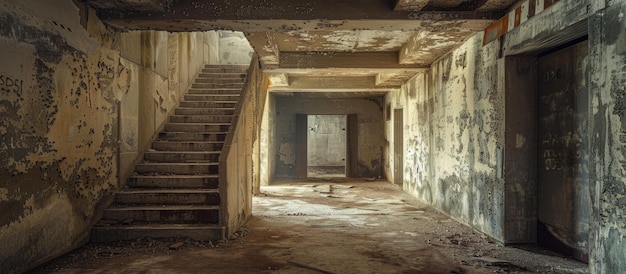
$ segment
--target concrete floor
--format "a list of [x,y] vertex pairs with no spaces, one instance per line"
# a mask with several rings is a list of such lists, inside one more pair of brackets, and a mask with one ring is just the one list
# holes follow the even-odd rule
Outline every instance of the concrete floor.
[[255,197],[253,215],[246,226],[231,239],[221,243],[200,242],[182,239],[142,240],[104,244],[90,244],[37,269],[31,273],[323,273],[495,273],[502,272],[587,273],[587,265],[555,255],[536,247],[515,248],[498,246],[487,238],[424,205],[388,182],[349,181],[345,179],[330,179],[319,181],[291,182],[277,186],[262,187],[262,195]]

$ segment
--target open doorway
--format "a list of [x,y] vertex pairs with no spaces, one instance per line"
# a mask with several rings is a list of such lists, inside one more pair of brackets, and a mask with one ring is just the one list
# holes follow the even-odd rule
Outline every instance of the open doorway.
[[589,191],[588,148],[588,97],[586,76],[587,40],[569,44],[539,57],[537,61],[537,163],[537,209],[538,215],[537,240],[539,244],[582,261],[588,262],[588,240],[590,205]]
[[346,144],[347,138],[347,115],[307,115],[307,177],[323,178],[328,177],[346,177],[346,156],[347,148]]
[[589,175],[589,104],[587,81],[588,53],[586,35],[548,50],[533,50],[526,54],[506,57],[507,82],[506,99],[506,151],[505,155],[506,201],[505,243],[536,243],[553,251],[587,262],[589,249],[588,239],[590,206]]

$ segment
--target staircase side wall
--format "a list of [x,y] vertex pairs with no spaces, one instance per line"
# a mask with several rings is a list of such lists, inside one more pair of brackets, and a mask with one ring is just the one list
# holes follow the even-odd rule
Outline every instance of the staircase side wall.
[[259,184],[260,134],[262,120],[269,80],[262,72],[256,54],[252,59],[245,86],[235,113],[235,117],[226,140],[220,162],[220,192],[222,199],[222,222],[227,226],[226,237],[232,235],[243,224],[251,214],[253,187]]
[[123,180],[133,167],[133,163],[148,144],[204,63],[217,63],[216,34],[205,33],[193,34],[185,33],[145,32],[117,33],[99,21],[94,11],[76,1],[68,0],[51,1],[43,0],[24,1],[8,0],[0,2],[0,51],[3,58],[0,67],[0,273],[20,273],[79,246],[88,240],[90,230],[112,193],[122,185]]

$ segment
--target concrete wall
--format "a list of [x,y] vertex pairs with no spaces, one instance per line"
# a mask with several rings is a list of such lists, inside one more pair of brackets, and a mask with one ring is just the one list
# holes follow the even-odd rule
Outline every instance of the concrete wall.
[[219,31],[219,63],[222,64],[247,65],[251,62],[252,55],[255,53],[245,36],[242,32],[228,31]]
[[[390,108],[403,108],[404,124],[404,190],[502,243],[536,241],[536,190],[535,173],[536,134],[533,124],[533,109],[523,109],[536,103],[527,95],[519,95],[525,89],[510,85],[526,75],[532,72],[532,65],[527,58],[587,34],[589,39],[588,76],[589,100],[591,119],[588,129],[591,158],[589,167],[591,204],[589,252],[590,269],[592,273],[620,273],[626,271],[626,175],[626,153],[625,146],[626,118],[624,114],[626,93],[626,26],[624,15],[626,1],[600,1],[562,0],[507,34],[504,38],[483,47],[481,33],[475,35],[460,47],[447,54],[433,64],[429,72],[417,76],[409,81],[399,93],[390,93],[385,99]],[[393,119],[386,123],[387,156],[385,170],[387,176],[393,177]]]
[[274,117],[268,118],[275,122],[273,144],[269,145],[274,149],[271,153],[274,177],[296,177],[296,148],[296,114],[338,115],[357,114],[358,124],[358,159],[357,176],[367,178],[377,177],[384,178],[382,162],[383,158],[384,139],[380,132],[384,130],[382,98],[378,97],[365,99],[330,99],[308,98],[297,93],[290,97],[276,97]]
[[4,1],[0,3],[0,49],[3,59],[0,66],[0,187],[0,273],[20,272],[69,251],[88,240],[90,228],[98,218],[98,214],[107,204],[112,193],[133,168],[133,163],[152,138],[204,62],[218,62],[215,49],[218,42],[216,34],[169,34],[165,32],[138,32],[119,34],[105,27],[91,10],[75,6],[74,1]]
[[[387,94],[386,101],[392,109],[402,108],[404,123],[404,164],[403,168],[405,190],[456,218],[497,239],[501,239],[504,201],[503,181],[498,175],[498,151],[503,145],[504,135],[503,116],[497,114],[503,112],[503,95],[499,90],[499,73],[497,67],[497,44],[482,47],[482,36],[476,34],[458,49],[444,56],[432,65],[430,72],[417,75],[401,88],[400,92]],[[393,152],[393,118],[386,122],[386,138],[390,146],[385,150]],[[391,152],[385,169],[387,176],[393,177],[393,158]]]
[[256,55],[252,60],[248,71],[248,75],[244,89],[236,109],[234,121],[229,130],[220,159],[220,184],[221,208],[227,208],[226,212],[222,212],[221,220],[227,227],[226,235],[228,237],[238,230],[252,213],[252,200],[253,188],[258,189],[260,179],[261,151],[260,133],[269,80],[262,72]]
[[606,7],[596,2],[589,19],[590,73],[589,81],[591,121],[590,130],[591,159],[590,174],[591,201],[592,205],[590,240],[590,264],[592,273],[626,273],[626,112],[626,0],[621,0],[607,1]]
[[[269,185],[274,178],[274,172],[275,167],[274,160],[276,160],[272,156],[276,150],[276,146],[274,141],[275,135],[275,122],[276,112],[275,114],[276,97],[268,93],[264,109],[261,128],[260,142],[263,149],[260,150],[260,156],[261,160],[260,165],[260,183],[259,187]],[[256,187],[255,189],[261,190]]]
[[346,152],[346,115],[310,115],[308,118],[308,137],[307,135],[308,166],[345,166]]

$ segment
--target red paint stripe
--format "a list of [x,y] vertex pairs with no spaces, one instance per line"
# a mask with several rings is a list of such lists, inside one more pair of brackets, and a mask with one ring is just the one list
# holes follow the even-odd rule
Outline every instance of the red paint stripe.
[[[516,27],[521,24],[521,5],[516,8],[514,13],[516,17],[510,19],[508,14],[485,29],[483,37],[483,46],[499,38],[505,34],[509,31],[508,26],[509,20],[514,20],[513,26]],[[529,5],[528,18],[529,19],[534,16],[536,12],[535,8],[538,0],[527,0],[527,4]],[[560,0],[544,0],[544,9],[549,7],[553,5]]]

